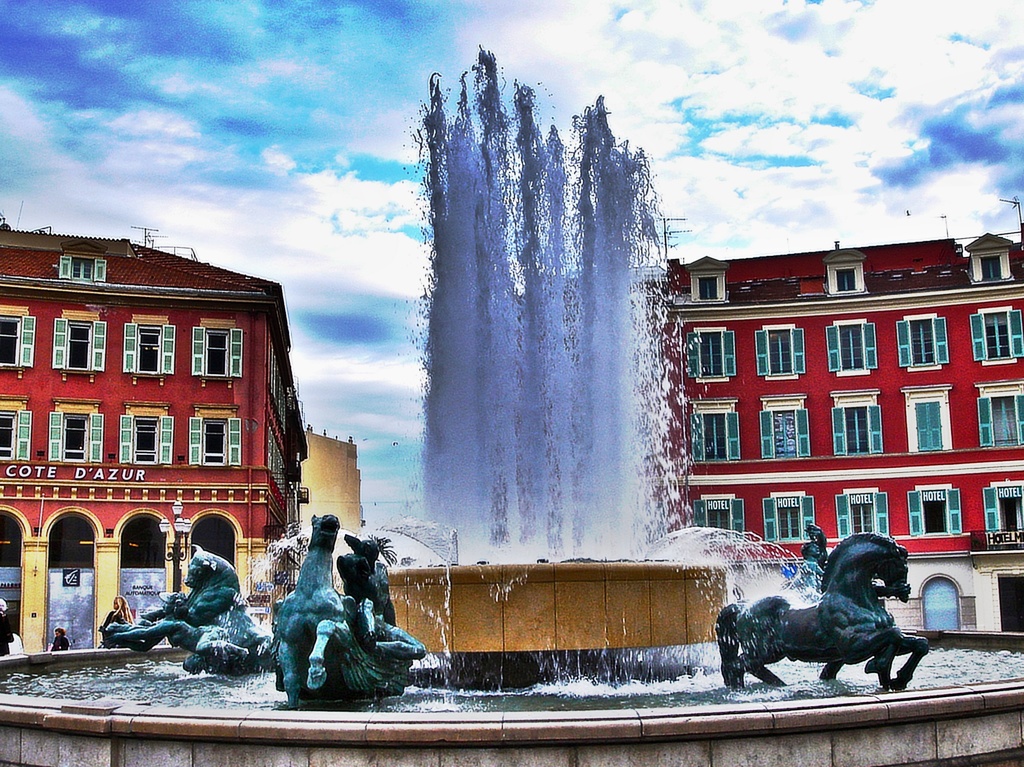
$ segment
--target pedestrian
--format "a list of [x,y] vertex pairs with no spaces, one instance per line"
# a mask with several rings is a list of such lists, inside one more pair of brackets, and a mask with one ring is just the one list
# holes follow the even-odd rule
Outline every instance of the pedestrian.
[[4,656],[10,654],[10,647],[14,639],[12,628],[7,613],[7,604],[6,600],[0,599],[0,656]]
[[105,629],[112,623],[117,623],[130,625],[134,623],[132,612],[125,597],[119,595],[114,598],[113,604],[113,608],[107,615],[101,627],[101,632]]
[[50,648],[50,652],[59,651],[65,651],[70,649],[70,643],[66,634],[66,630],[62,627],[57,627],[54,631],[54,638]]

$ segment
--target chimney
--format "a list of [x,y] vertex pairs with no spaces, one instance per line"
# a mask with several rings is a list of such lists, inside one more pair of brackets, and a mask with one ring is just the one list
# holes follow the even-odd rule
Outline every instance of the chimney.
[[835,241],[834,242],[834,246],[837,251],[840,249],[840,242],[841,241],[837,240]]

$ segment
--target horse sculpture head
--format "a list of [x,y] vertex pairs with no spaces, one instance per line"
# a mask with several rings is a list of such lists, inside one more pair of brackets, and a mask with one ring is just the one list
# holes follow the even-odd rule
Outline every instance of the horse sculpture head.
[[324,549],[333,552],[337,537],[341,527],[339,519],[333,513],[318,517],[314,515],[312,519],[312,531],[309,544],[309,549]]
[[840,583],[866,579],[870,581],[879,580],[896,595],[907,585],[908,569],[908,553],[906,548],[896,543],[892,538],[875,533],[866,532],[852,535],[842,541],[829,556],[822,580],[822,592],[836,587]]

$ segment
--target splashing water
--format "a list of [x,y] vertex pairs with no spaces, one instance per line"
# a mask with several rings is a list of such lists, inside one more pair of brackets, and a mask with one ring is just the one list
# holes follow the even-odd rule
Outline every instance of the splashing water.
[[665,532],[668,417],[658,343],[664,320],[659,281],[650,278],[656,250],[655,203],[646,156],[614,140],[602,98],[575,120],[568,148],[553,127],[543,136],[535,118],[533,90],[516,83],[510,112],[503,103],[495,57],[482,50],[471,80],[464,74],[454,115],[448,114],[438,79],[433,78],[421,136],[428,167],[425,180],[432,240],[431,277],[427,298],[424,486],[429,516],[457,527],[464,562],[480,557],[629,557]]

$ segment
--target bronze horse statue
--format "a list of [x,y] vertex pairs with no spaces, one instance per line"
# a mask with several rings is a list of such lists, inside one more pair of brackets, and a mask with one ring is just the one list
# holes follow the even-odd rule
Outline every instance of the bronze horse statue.
[[[728,604],[717,617],[716,628],[725,684],[732,688],[742,688],[747,671],[764,682],[778,686],[785,683],[766,667],[784,658],[799,661],[825,663],[819,678],[833,680],[843,665],[866,662],[865,673],[877,673],[880,686],[887,690],[905,690],[919,662],[930,649],[926,638],[905,636],[885,609],[882,597],[896,597],[905,602],[909,600],[907,550],[889,537],[873,533],[857,533],[845,539],[829,554],[822,579],[822,596],[815,606],[796,609],[782,596],[765,597],[748,606],[741,603]],[[892,664],[898,655],[910,656],[893,678]]]

